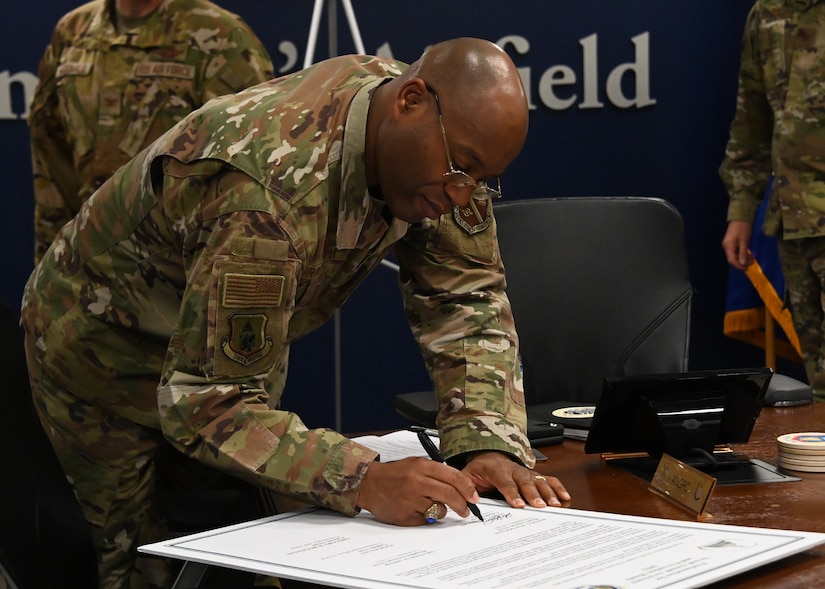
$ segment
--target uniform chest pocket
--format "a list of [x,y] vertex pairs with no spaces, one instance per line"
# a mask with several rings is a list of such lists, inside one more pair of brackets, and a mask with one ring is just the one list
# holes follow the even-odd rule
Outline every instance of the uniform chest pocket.
[[94,80],[94,52],[72,49],[61,56],[60,63],[56,71],[58,107],[62,122],[73,143],[75,157],[83,156],[93,149],[95,137],[94,132],[97,126],[99,97]]
[[124,90],[123,103],[128,110],[125,114],[128,124],[119,147],[127,156],[132,157],[193,110],[201,105],[203,101],[198,91],[196,83],[198,76],[197,68],[193,65],[181,62],[146,60],[134,64],[131,74],[132,83]]
[[493,262],[496,258],[495,235],[492,226],[492,210],[488,199],[474,204],[472,208],[464,208],[454,207],[450,213],[441,217],[429,244],[435,248],[452,254],[456,254],[485,265]]
[[792,100],[795,106],[806,105],[808,110],[804,115],[812,114],[812,118],[822,118],[817,113],[821,112],[823,107],[823,89],[825,89],[825,69],[823,49],[817,45],[794,51],[792,64],[787,85],[788,99],[789,106]]

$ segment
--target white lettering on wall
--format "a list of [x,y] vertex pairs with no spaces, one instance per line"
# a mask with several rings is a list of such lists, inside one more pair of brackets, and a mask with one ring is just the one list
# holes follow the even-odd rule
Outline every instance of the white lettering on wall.
[[[513,35],[501,38],[497,43],[502,49],[507,49],[507,45],[511,45],[518,55],[522,55],[526,54],[530,48],[529,40],[521,36]],[[527,95],[529,110],[535,110],[536,107],[532,100],[532,94],[531,89],[532,85],[531,78],[531,69],[528,67],[520,67],[518,71]]]
[[[631,39],[635,47],[635,62],[621,64],[612,70],[607,79],[606,90],[609,100],[615,105],[621,108],[628,108],[632,107],[641,108],[655,104],[656,100],[650,97],[650,69],[649,34],[647,32],[636,36]],[[629,98],[624,96],[622,89],[622,77],[629,72],[633,72],[635,79],[635,97]]]
[[[31,72],[23,71],[11,75],[8,70],[0,71],[0,120],[15,120],[20,118],[27,119],[29,112],[29,106],[33,97],[38,80],[37,76]],[[12,93],[14,84],[21,84],[23,92],[23,110],[21,114],[14,113],[13,106]]]
[[281,74],[285,74],[291,71],[295,66],[298,60],[298,49],[295,43],[291,41],[283,41],[279,43],[278,48],[279,53],[285,57],[286,59],[285,63],[277,68],[277,72]]
[[[598,37],[595,33],[579,40],[582,53],[582,71],[579,76],[574,68],[563,64],[554,65],[545,70],[538,79],[538,95],[542,104],[552,110],[565,110],[577,104],[579,109],[604,108],[599,89]],[[651,97],[650,82],[650,66],[649,33],[645,32],[631,39],[635,49],[633,61],[615,66],[605,78],[604,89],[608,102],[619,108],[643,108],[655,104],[656,100]],[[529,41],[522,36],[513,35],[502,38],[496,43],[504,49],[512,48],[517,55],[525,55],[530,49]],[[529,109],[537,109],[533,99],[532,71],[530,67],[521,67],[519,73],[527,94]],[[627,96],[622,85],[626,75],[633,75],[633,96]],[[580,95],[577,90],[581,78]]]
[[[650,32],[645,32],[631,38],[634,49],[633,61],[615,65],[603,79],[600,74],[600,65],[598,57],[598,33],[579,39],[581,51],[581,72],[566,64],[551,65],[539,75],[537,85],[533,87],[534,67],[530,66],[517,68],[526,91],[530,111],[538,108],[534,99],[534,92],[543,106],[555,111],[566,110],[575,106],[579,109],[599,109],[605,106],[604,100],[621,109],[649,107],[657,103],[651,95],[650,80]],[[29,108],[38,80],[35,74],[25,71],[10,74],[8,70],[0,71],[0,120],[27,119]],[[509,35],[502,38],[496,43],[505,50],[511,49],[516,55],[526,55],[530,50],[530,41],[521,35]],[[279,50],[287,62],[278,68],[279,73],[287,73],[297,61],[297,47],[289,41],[279,44]],[[13,93],[15,84],[22,86],[23,102],[17,113],[14,108]],[[393,57],[390,43],[384,43],[378,49],[376,54],[383,57]]]

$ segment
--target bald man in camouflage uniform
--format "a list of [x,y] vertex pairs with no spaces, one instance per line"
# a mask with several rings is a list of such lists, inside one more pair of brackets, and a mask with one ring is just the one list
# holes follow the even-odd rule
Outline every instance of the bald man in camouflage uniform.
[[[503,51],[485,40],[457,39],[433,46],[413,66],[370,56],[344,56],[212,102],[193,113],[119,171],[92,196],[75,219],[62,230],[27,284],[22,311],[34,394],[39,413],[95,529],[105,576],[123,575],[141,535],[139,514],[152,502],[153,463],[160,448],[170,446],[204,464],[270,490],[350,515],[367,508],[378,520],[400,525],[422,525],[429,507],[444,517],[447,506],[466,518],[479,492],[497,488],[514,507],[556,505],[570,497],[556,478],[537,476],[525,429],[524,395],[516,369],[517,343],[495,232],[489,188],[521,149],[527,133],[527,102],[516,68]],[[329,429],[308,429],[296,414],[277,409],[286,379],[289,344],[323,324],[392,248],[397,254],[408,316],[431,372],[440,401],[441,448],[451,466],[423,459],[383,463],[374,452]]]
[[40,80],[32,104],[30,120],[35,192],[35,261],[40,259],[62,226],[77,214],[82,203],[117,169],[195,108],[216,96],[233,93],[273,77],[273,68],[266,50],[241,18],[206,0],[95,0],[68,13],[59,21],[39,67]]
[[754,260],[748,249],[755,215],[770,177],[774,176],[763,227],[765,234],[778,236],[778,249],[786,284],[787,300],[800,341],[808,379],[817,397],[825,401],[825,209],[825,19],[825,2],[814,0],[758,0],[749,13],[744,36],[736,115],[730,129],[730,138],[720,171],[729,193],[728,228],[722,244],[732,267],[742,270]]

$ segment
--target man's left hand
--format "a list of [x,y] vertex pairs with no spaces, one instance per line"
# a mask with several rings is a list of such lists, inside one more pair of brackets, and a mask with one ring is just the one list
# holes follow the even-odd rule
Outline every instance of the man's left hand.
[[470,456],[462,472],[472,479],[479,493],[496,489],[502,494],[507,503],[514,507],[519,508],[529,505],[533,507],[559,506],[564,502],[570,501],[571,497],[557,477],[542,475],[519,464],[501,452],[479,452]]

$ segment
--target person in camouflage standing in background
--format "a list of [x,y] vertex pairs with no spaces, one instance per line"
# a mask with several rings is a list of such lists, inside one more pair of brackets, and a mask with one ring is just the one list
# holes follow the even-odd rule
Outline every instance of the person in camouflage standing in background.
[[[352,515],[365,508],[381,521],[399,525],[423,525],[429,512],[444,518],[448,507],[466,518],[481,492],[497,489],[513,507],[557,505],[571,498],[557,478],[539,476],[525,431],[526,411],[517,360],[518,343],[496,239],[491,197],[500,195],[498,178],[523,147],[528,125],[527,99],[516,67],[504,51],[486,40],[462,38],[433,45],[411,66],[373,56],[344,56],[210,102],[190,115],[117,172],[83,206],[78,216],[63,228],[30,278],[23,297],[22,316],[35,405],[94,530],[107,587],[127,587],[137,544],[154,540],[146,531],[158,455],[169,447],[206,465],[283,495]],[[296,414],[277,409],[286,380],[289,344],[323,324],[392,249],[397,255],[407,315],[435,384],[441,407],[438,421],[445,464],[420,458],[382,463],[376,453],[330,429],[308,429]]]
[[237,16],[206,0],[96,0],[76,8],[59,20],[39,67],[39,80],[29,117],[35,192],[35,262],[41,258],[61,227],[79,212],[80,206],[111,174],[178,121],[213,97],[238,91],[273,77],[273,68],[267,51],[249,27]]
[[817,0],[758,0],[750,10],[744,35],[736,112],[720,173],[729,193],[728,227],[722,243],[728,262],[742,271],[754,260],[748,248],[753,229],[753,221],[771,175],[773,179],[763,227],[764,234],[777,236],[778,250],[786,285],[786,298],[800,342],[808,380],[818,400],[825,400],[825,2]]

